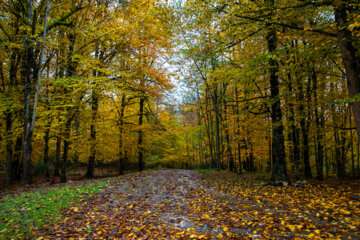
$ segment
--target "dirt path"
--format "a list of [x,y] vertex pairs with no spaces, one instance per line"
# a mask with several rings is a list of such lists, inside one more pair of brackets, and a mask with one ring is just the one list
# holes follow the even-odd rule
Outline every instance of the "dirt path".
[[195,196],[192,193],[201,188],[199,175],[193,171],[181,170],[162,170],[158,171],[148,171],[141,173],[132,174],[120,177],[113,181],[108,188],[92,199],[82,203],[80,206],[74,207],[66,211],[64,219],[58,224],[50,226],[38,232],[37,235],[42,236],[46,239],[66,239],[70,238],[99,239],[177,239],[196,234],[195,224],[191,219],[189,212],[189,204]]
[[[205,181],[198,172],[186,170],[159,170],[125,175],[111,181],[110,186],[93,198],[85,200],[79,205],[65,211],[63,219],[55,225],[47,226],[35,234],[45,239],[262,239],[266,238],[291,239],[298,237],[298,239],[337,236],[335,235],[350,237],[357,239],[356,233],[359,226],[358,217],[340,215],[336,224],[331,225],[330,219],[324,222],[319,214],[321,209],[317,208],[313,210],[309,207],[304,209],[307,199],[301,196],[304,205],[297,208],[289,204],[294,200],[286,199],[285,191],[297,191],[294,196],[301,195],[302,190],[260,187],[247,188],[242,186],[232,185],[226,179],[228,189],[221,189],[223,185],[216,186],[215,182],[221,182],[221,175],[214,175]],[[278,198],[270,198],[267,194],[276,194]],[[356,214],[357,204],[352,212]],[[329,232],[324,235],[324,229]],[[350,220],[350,224],[343,223]]]

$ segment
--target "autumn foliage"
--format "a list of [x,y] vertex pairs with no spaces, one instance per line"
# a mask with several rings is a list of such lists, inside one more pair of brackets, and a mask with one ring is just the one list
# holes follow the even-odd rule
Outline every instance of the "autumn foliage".
[[[112,0],[0,0],[0,198],[0,238],[22,238],[167,239],[274,239],[320,239],[359,238],[359,199],[358,186],[360,173],[360,3],[356,0]],[[97,182],[93,178],[115,177]]]

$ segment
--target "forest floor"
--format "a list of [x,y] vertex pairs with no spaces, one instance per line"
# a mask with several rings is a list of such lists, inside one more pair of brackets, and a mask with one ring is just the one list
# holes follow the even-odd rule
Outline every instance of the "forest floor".
[[208,171],[200,172],[188,170],[151,170],[140,173],[133,173],[111,179],[106,187],[102,191],[82,200],[76,204],[64,210],[62,219],[53,224],[46,225],[33,232],[35,239],[270,239],[360,239],[360,212],[359,187],[358,182],[353,185],[331,184],[306,184],[296,187],[292,186],[278,187],[268,186],[259,181],[220,171]]

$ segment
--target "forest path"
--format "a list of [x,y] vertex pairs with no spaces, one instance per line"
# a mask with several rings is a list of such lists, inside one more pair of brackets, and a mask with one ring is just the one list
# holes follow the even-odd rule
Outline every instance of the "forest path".
[[[36,232],[40,239],[260,239],[273,238],[280,239],[307,238],[345,236],[358,239],[357,230],[360,225],[358,211],[360,205],[357,201],[351,205],[344,205],[350,196],[351,192],[321,187],[314,189],[310,186],[301,188],[287,187],[276,187],[257,185],[238,185],[238,179],[234,180],[233,174],[229,179],[222,173],[201,174],[195,171],[187,170],[150,170],[139,173],[128,174],[112,179],[108,187],[94,197],[83,200],[81,204],[72,207],[64,211],[64,217],[60,222],[46,227]],[[322,217],[322,209],[315,201],[315,206],[311,205],[313,200],[317,195],[324,204],[337,204],[341,215],[336,212],[332,215],[326,215],[326,222]],[[354,215],[349,215],[351,211]]]
[[193,219],[200,218],[195,214],[191,214],[189,204],[193,201],[198,199],[197,191],[204,190],[198,172],[187,170],[160,170],[154,171],[150,170],[144,172],[125,175],[117,178],[111,181],[110,186],[95,197],[84,201],[81,205],[68,209],[64,214],[65,216],[61,222],[40,230],[37,234],[45,239],[67,239],[72,238],[77,239],[81,238],[90,239],[187,239],[198,236],[205,238],[205,234],[213,230],[206,226],[197,226]]

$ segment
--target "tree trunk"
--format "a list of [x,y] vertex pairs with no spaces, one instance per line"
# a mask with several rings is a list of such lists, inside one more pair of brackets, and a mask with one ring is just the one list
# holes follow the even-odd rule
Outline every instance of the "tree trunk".
[[96,121],[98,109],[98,98],[97,94],[93,88],[91,104],[92,114],[90,130],[90,154],[88,162],[86,177],[89,178],[93,178],[94,176],[94,172],[96,156]]
[[22,135],[19,135],[16,140],[15,146],[15,150],[13,159],[12,174],[13,175],[15,180],[21,180],[22,168],[21,159],[22,161],[22,151],[23,147],[22,146],[23,142],[23,138]]
[[215,161],[214,150],[212,134],[212,121],[211,114],[209,110],[209,90],[207,85],[206,83],[205,96],[205,120],[206,130],[208,141],[210,158],[210,162],[209,166],[213,167],[214,166],[216,165]]
[[360,140],[358,137],[357,142],[357,166],[356,177],[358,177],[359,179],[360,175]]
[[[274,55],[277,47],[277,41],[276,30],[271,26],[268,33],[266,37],[267,41],[268,51],[272,55],[269,61],[270,73],[270,89],[272,102],[271,105],[271,111],[272,133],[272,172],[271,179],[274,184],[280,181],[288,181],[288,178],[286,166],[285,151],[283,129],[282,116],[282,112],[280,102],[280,93],[279,95],[280,88],[279,79],[278,75],[279,69],[278,63]],[[274,0],[266,0],[270,8],[274,8]]]
[[[235,172],[235,164],[232,152],[232,148],[230,139],[229,126],[228,120],[227,117],[227,104],[225,96],[224,96],[223,100],[224,108],[224,127],[226,143],[226,153],[228,165],[229,170],[233,172]],[[224,92],[226,92],[226,86],[224,83]]]
[[[43,139],[44,141],[43,158],[43,162],[45,166],[45,175],[48,180],[50,178],[49,167],[49,144],[50,134],[51,122],[51,118],[49,115],[49,113],[47,113],[46,118],[45,131]],[[48,112],[50,111],[49,92],[48,85],[46,85],[46,107]]]
[[144,96],[141,96],[139,102],[139,109],[138,124],[139,128],[138,133],[138,165],[139,171],[140,171],[144,170],[143,147],[143,129],[142,131],[143,120],[144,104],[145,100]]
[[61,165],[61,170],[60,181],[64,183],[65,182],[67,181],[67,168],[68,154],[70,142],[71,125],[72,119],[72,114],[70,109],[67,110],[67,114],[66,121],[64,130],[63,149],[63,157]]
[[72,157],[72,162],[78,164],[79,162],[79,153],[78,149],[80,146],[80,107],[80,103],[75,106],[74,115],[74,126],[75,136],[74,140],[75,142],[74,149]]
[[[331,106],[331,113],[333,128],[333,134],[335,146],[335,158],[336,174],[338,178],[343,178],[345,174],[344,173],[343,162],[342,164],[343,158],[343,149],[342,145],[341,136],[339,133],[339,128],[340,130],[339,124],[339,120],[337,116],[337,114],[335,110],[335,106]],[[334,87],[332,83],[331,86],[331,91],[334,92]]]
[[[23,173],[22,177],[24,183],[31,184],[32,182],[32,157],[31,159],[32,151],[32,136],[33,132],[32,123],[32,110],[33,104],[31,100],[32,86],[32,82],[34,78],[34,52],[30,38],[26,33],[23,42],[23,52],[24,50],[22,65],[21,74],[24,86],[24,97],[23,101],[24,107],[24,111],[23,150],[23,163],[22,161],[23,169]],[[33,0],[27,0],[27,15],[26,17],[29,22],[33,22],[33,8],[32,10]],[[33,28],[32,30],[33,34],[35,32]]]
[[[354,142],[353,130],[350,130],[350,140],[349,145],[350,143],[351,157],[351,174],[354,179],[356,177],[355,164],[355,155]],[[351,110],[350,108],[349,115],[349,127],[351,128],[352,125]]]
[[351,4],[344,0],[340,0],[338,1],[334,1],[335,19],[338,28],[337,37],[339,46],[341,50],[342,58],[346,73],[347,83],[349,95],[352,97],[357,96],[356,100],[351,104],[355,119],[357,130],[358,135],[360,138],[360,102],[359,98],[360,90],[360,59],[357,55],[357,50],[353,41],[354,38],[348,29],[347,14],[347,9],[351,7]]
[[5,112],[6,132],[6,183],[7,185],[11,184],[14,179],[13,173],[12,168],[13,170],[13,119],[11,111],[12,110]]
[[46,127],[43,140],[44,140],[43,160],[45,167],[45,175],[48,180],[50,176],[49,169],[49,148],[50,130],[50,123],[48,123]]
[[125,93],[123,94],[122,94],[120,107],[119,114],[119,156],[119,162],[118,171],[120,175],[123,174],[124,168],[124,126],[124,116],[126,104],[126,97]]
[[299,129],[298,129],[296,124],[295,107],[293,101],[294,101],[292,93],[294,89],[293,88],[292,84],[293,78],[291,77],[291,73],[288,73],[288,92],[290,96],[288,100],[288,108],[289,114],[288,112],[289,132],[289,139],[291,142],[291,149],[290,149],[292,165],[292,169],[294,177],[297,181],[300,177],[300,158],[299,137]]
[[[13,133],[13,122],[15,117],[11,108],[13,106],[8,106],[8,108],[5,112],[6,138],[6,184],[8,185],[13,182],[16,178],[17,174],[14,170],[14,158],[13,153],[14,155]],[[9,77],[10,95],[15,88],[17,83],[16,78],[18,68],[17,59],[17,53],[13,50],[10,56]],[[18,32],[18,21],[16,24],[16,35]],[[4,87],[5,92],[5,81],[3,81]],[[1,71],[2,73],[2,68]]]
[[[38,41],[36,45],[38,47],[39,53],[39,63],[36,62],[36,56],[35,56],[33,40],[26,34],[25,35],[23,44],[24,54],[22,66],[22,76],[24,84],[24,128],[23,151],[23,181],[27,183],[32,183],[32,140],[36,117],[36,111],[40,88],[40,70],[44,54],[44,49],[43,44],[45,43],[47,31],[47,20],[49,9],[49,1],[46,1],[45,6],[44,23],[44,27],[42,43]],[[27,21],[32,23],[32,31],[31,36],[36,35],[36,26],[37,16],[33,16],[33,0],[27,0]]]
[[217,169],[220,168],[221,159],[220,140],[220,122],[221,122],[219,97],[218,90],[218,86],[215,86],[212,97],[214,110],[215,118],[215,158],[213,164],[212,162],[212,167]]
[[[61,173],[60,178],[61,182],[66,182],[67,180],[67,168],[68,154],[70,142],[71,128],[71,124],[74,116],[73,115],[73,107],[67,107],[66,110],[66,120],[64,129],[63,150],[63,157],[61,167]],[[76,38],[75,33],[71,32],[68,35],[69,43],[69,47],[67,55],[66,70],[66,77],[71,77],[75,75],[75,64],[72,59],[74,50],[75,42]],[[65,88],[64,94],[66,94],[66,90]]]
[[315,144],[316,148],[316,161],[317,179],[322,180],[323,180],[324,176],[323,172],[324,166],[324,150],[323,146],[324,138],[324,131],[323,133],[324,123],[323,114],[321,106],[319,108],[318,95],[318,85],[317,76],[315,70],[316,69],[312,69],[312,80],[314,96],[314,112],[315,118],[316,134],[315,138],[316,142]]
[[238,100],[238,91],[236,81],[234,85],[235,101],[234,107],[235,109],[234,111],[236,115],[235,122],[236,120],[236,139],[237,161],[239,166],[238,167],[238,173],[241,174],[242,172],[242,168],[241,149],[241,140],[240,133],[241,135],[240,128],[240,110]]
[[54,177],[58,177],[60,176],[60,172],[61,154],[61,144],[62,140],[61,135],[61,128],[60,131],[57,135],[56,138],[56,150],[55,155],[54,172]]

